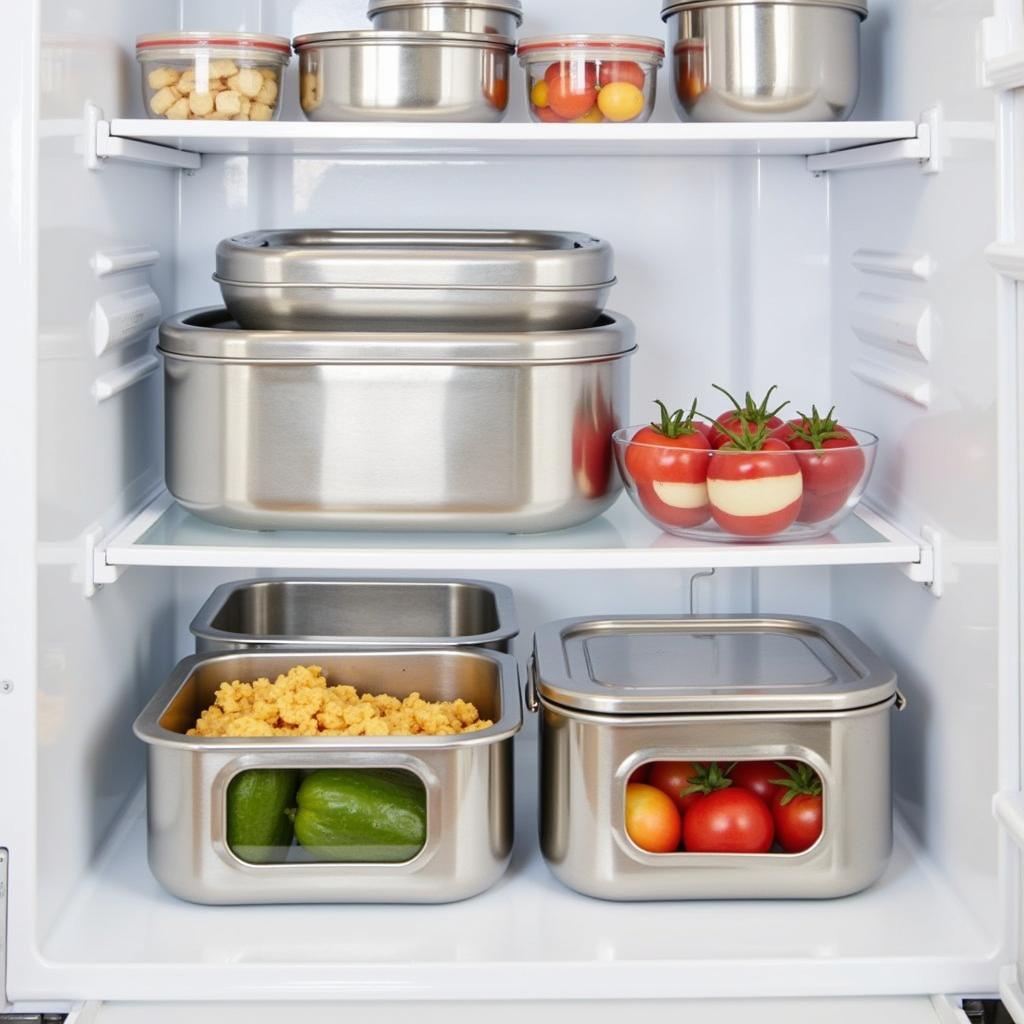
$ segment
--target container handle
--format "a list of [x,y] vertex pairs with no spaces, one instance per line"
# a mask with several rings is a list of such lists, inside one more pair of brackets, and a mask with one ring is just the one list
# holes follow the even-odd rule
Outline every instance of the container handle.
[[895,706],[896,710],[902,712],[907,708],[908,703],[907,699],[903,693],[897,689],[895,696]]
[[527,662],[527,680],[525,692],[525,701],[527,709],[533,713],[537,713],[540,706],[537,695],[536,676],[536,655],[532,652]]

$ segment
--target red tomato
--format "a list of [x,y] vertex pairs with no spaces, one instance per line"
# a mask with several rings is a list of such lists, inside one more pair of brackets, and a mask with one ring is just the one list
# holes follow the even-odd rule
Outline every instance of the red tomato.
[[553,77],[548,81],[549,89],[549,108],[564,119],[571,120],[587,114],[597,102],[597,87],[592,66],[587,66],[588,73],[584,75],[577,65],[570,65],[570,69]]
[[572,441],[572,461],[573,473],[582,494],[588,498],[603,497],[608,491],[613,465],[612,434],[616,429],[610,404],[599,385],[596,393],[581,400],[574,417]]
[[648,785],[631,783],[626,786],[625,825],[628,836],[640,849],[653,853],[669,853],[678,851],[682,827],[681,817],[673,801],[662,791]]
[[825,417],[821,417],[816,407],[812,407],[812,415],[801,414],[799,419],[790,420],[774,431],[773,435],[784,441],[796,452],[804,480],[804,500],[798,519],[805,523],[821,522],[840,512],[863,476],[866,465],[865,457],[855,437],[835,420],[833,408]]
[[772,811],[777,839],[785,852],[793,854],[804,852],[817,842],[823,831],[823,799],[821,795],[799,794],[793,795],[788,803],[782,804],[786,791],[781,791],[773,802]]
[[766,537],[782,532],[795,522],[800,511],[803,497],[803,479],[797,457],[782,441],[768,436],[763,428],[759,434],[747,436],[741,444],[731,442],[714,454],[710,462],[707,480],[709,502],[714,520],[724,530],[740,537]]
[[729,776],[735,786],[754,793],[769,805],[781,788],[775,782],[784,775],[775,761],[747,761],[735,764],[729,772]]
[[700,525],[710,518],[711,512],[708,501],[707,477],[710,454],[707,436],[694,421],[696,402],[688,416],[682,409],[670,414],[664,403],[657,401],[661,411],[661,423],[653,423],[636,433],[626,451],[625,462],[627,471],[635,483],[641,503],[653,520],[665,525],[688,527]]
[[690,793],[686,791],[701,777],[701,765],[690,762],[656,762],[650,766],[648,784],[664,792],[671,798],[682,815],[703,795],[699,792]]
[[790,403],[785,402],[773,410],[769,410],[768,406],[776,387],[770,389],[761,403],[757,404],[751,394],[747,391],[743,404],[739,403],[734,397],[718,385],[712,385],[715,389],[720,391],[728,397],[733,404],[733,409],[727,411],[718,417],[711,428],[711,435],[714,446],[720,448],[737,437],[756,434],[765,425],[770,431],[784,424],[777,414]]
[[543,108],[534,106],[532,111],[540,121],[551,123],[564,123],[567,119],[560,116],[548,106]]
[[645,72],[639,64],[631,61],[606,61],[601,64],[599,74],[599,81],[601,86],[619,82],[631,83],[641,90],[645,87]]
[[509,92],[508,81],[505,79],[497,78],[485,92],[489,103],[498,110],[503,111],[507,108]]
[[544,79],[549,85],[557,77],[563,75],[572,77],[578,83],[582,82],[586,83],[586,88],[593,88],[597,86],[597,69],[595,64],[576,59],[552,63],[545,72]]
[[776,762],[781,781],[771,805],[778,840],[785,852],[793,854],[805,851],[816,843],[823,831],[823,807],[822,784],[818,775],[808,764],[801,762]]
[[650,772],[652,765],[649,763],[641,766],[634,770],[629,779],[629,784],[648,784]]
[[761,799],[747,790],[732,787],[716,790],[700,798],[686,813],[683,822],[683,838],[685,851],[695,853],[768,853],[771,849],[774,837],[774,826],[771,811]]

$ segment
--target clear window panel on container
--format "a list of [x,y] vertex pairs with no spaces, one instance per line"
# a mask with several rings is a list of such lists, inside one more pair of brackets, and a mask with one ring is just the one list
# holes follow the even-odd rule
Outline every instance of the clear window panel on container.
[[400,768],[345,768],[310,770],[283,768],[253,769],[237,774],[228,785],[226,808],[226,843],[235,856],[249,864],[333,863],[388,864],[409,862],[417,856],[426,842],[426,790],[419,776]]
[[824,802],[822,779],[807,762],[791,760],[743,760],[723,762],[653,760],[638,767],[628,779],[625,802],[625,829],[630,840],[643,852],[659,854],[693,853],[706,854],[801,854],[815,846],[823,834]]

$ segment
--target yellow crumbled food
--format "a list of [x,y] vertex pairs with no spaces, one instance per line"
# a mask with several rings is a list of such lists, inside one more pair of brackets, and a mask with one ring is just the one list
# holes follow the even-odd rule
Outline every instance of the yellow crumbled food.
[[351,685],[329,685],[320,666],[294,666],[274,681],[264,677],[251,682],[225,681],[219,686],[212,706],[203,711],[189,735],[213,737],[310,736],[416,736],[454,735],[489,728],[494,722],[481,719],[476,706],[463,700],[428,702],[415,692],[403,699],[385,694],[358,693]]

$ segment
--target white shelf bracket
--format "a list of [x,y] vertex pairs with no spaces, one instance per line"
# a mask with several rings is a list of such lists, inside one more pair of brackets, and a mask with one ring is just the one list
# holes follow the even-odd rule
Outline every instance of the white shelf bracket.
[[942,170],[941,110],[937,107],[926,112],[918,125],[916,137],[851,148],[807,157],[807,169],[817,176],[828,173],[913,163],[917,163],[924,174],[936,174]]
[[192,173],[201,167],[201,154],[152,143],[110,135],[110,122],[103,118],[102,110],[89,102],[85,107],[84,119],[86,132],[85,145],[85,160],[87,168],[91,170],[101,169],[106,161],[112,159],[158,167],[184,170]]
[[[917,541],[920,551],[919,561],[896,565],[898,569],[911,580],[926,587],[935,598],[941,597],[943,592],[942,559],[942,534],[930,526],[924,526]],[[866,502],[862,502],[855,514],[869,526],[890,541],[906,540],[907,534],[889,522],[885,517]]]

